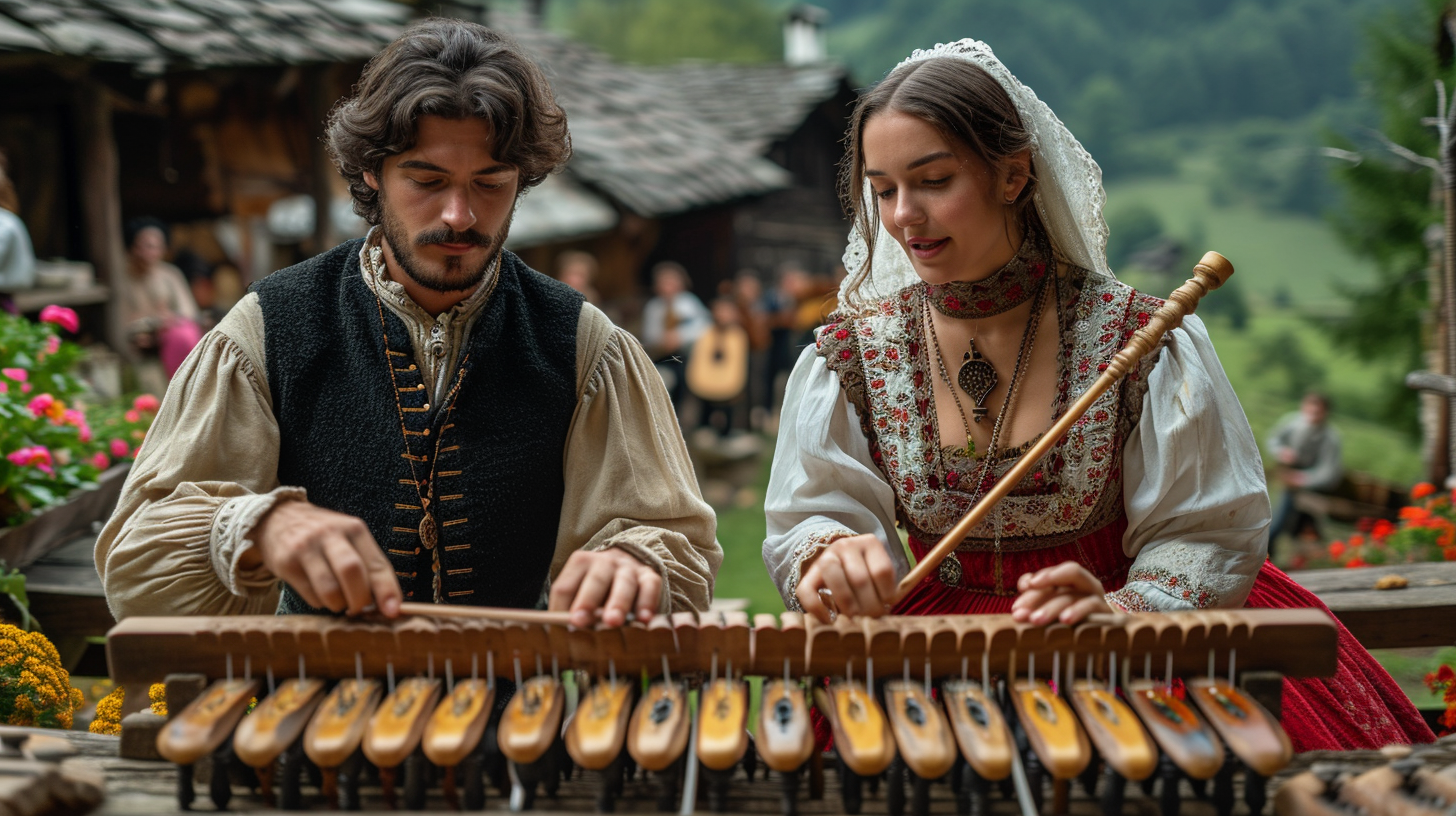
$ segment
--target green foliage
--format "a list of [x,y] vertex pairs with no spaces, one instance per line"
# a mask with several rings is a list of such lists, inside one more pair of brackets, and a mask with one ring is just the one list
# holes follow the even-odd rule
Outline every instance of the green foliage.
[[622,61],[643,64],[660,64],[689,59],[723,62],[763,62],[782,58],[782,36],[780,14],[761,0],[596,0],[578,0],[561,14],[571,35]]
[[1091,98],[1121,99],[1128,129],[1263,116],[1285,118],[1305,115],[1327,99],[1352,95],[1355,89],[1349,66],[1359,47],[1361,21],[1392,0],[1101,0],[1094,5],[1076,0],[892,0],[876,4],[861,0],[822,0],[833,15],[830,52],[849,60],[862,82],[874,82],[911,51],[965,36],[988,41],[1011,70],[1059,112],[1079,136],[1101,138],[1103,110],[1083,103]]
[[1261,207],[1319,216],[1330,210],[1337,197],[1337,189],[1329,175],[1329,159],[1321,154],[1319,136],[1307,122],[1292,122],[1270,119],[1255,119],[1233,125],[1228,134],[1214,149],[1221,172],[1213,179],[1212,196],[1216,203],[1249,202]]
[[29,610],[25,576],[16,569],[10,569],[3,560],[0,560],[0,594],[8,597],[20,616],[20,629],[27,631],[31,631],[33,623],[36,630],[40,629],[39,622],[32,617]]
[[1145,202],[1140,201],[1107,212],[1109,232],[1107,255],[1109,265],[1114,269],[1122,269],[1136,251],[1163,237],[1165,228],[1156,211]]
[[[40,510],[60,502],[76,489],[94,486],[97,475],[115,459],[131,457],[157,409],[157,399],[143,395],[131,406],[97,406],[88,417],[85,386],[72,372],[82,352],[77,345],[61,341],[53,326],[0,312],[0,527],[18,525]],[[71,322],[76,319],[73,311],[61,310]]]
[[[1441,221],[1441,210],[1432,197],[1432,172],[1390,154],[1380,143],[1361,144],[1331,136],[1334,148],[1363,153],[1362,160],[1337,169],[1334,176],[1346,192],[1344,208],[1334,218],[1338,234],[1354,253],[1374,260],[1377,273],[1373,281],[1336,287],[1350,308],[1347,314],[1329,322],[1330,341],[1368,360],[1384,358],[1399,360],[1406,371],[1423,367],[1422,317],[1426,310],[1429,252],[1422,237],[1428,227]],[[1437,68],[1431,36],[1444,3],[1437,0],[1422,0],[1404,12],[1388,14],[1369,30],[1369,56],[1359,67],[1368,84],[1368,94],[1381,113],[1380,131],[1392,141],[1422,155],[1434,157],[1438,152],[1437,136],[1421,120],[1436,113],[1435,81],[1442,78],[1453,89],[1456,71]],[[1396,386],[1385,403],[1385,418],[1415,431],[1418,393]]]

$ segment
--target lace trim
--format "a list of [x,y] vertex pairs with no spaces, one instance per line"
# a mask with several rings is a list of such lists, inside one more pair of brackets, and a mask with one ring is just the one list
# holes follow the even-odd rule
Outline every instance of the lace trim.
[[261,566],[245,572],[239,570],[239,562],[243,554],[253,547],[255,542],[248,538],[262,517],[281,501],[307,501],[306,491],[301,487],[281,486],[268,493],[239,496],[228,500],[220,506],[214,518],[209,537],[210,561],[215,573],[231,594],[242,597],[253,597],[266,594],[277,580],[265,567]]
[[804,563],[835,541],[856,535],[855,533],[844,528],[828,528],[807,535],[794,549],[790,555],[791,571],[786,581],[784,595],[786,606],[790,611],[804,612],[799,602],[796,593]]
[[1106,593],[1104,597],[1113,608],[1119,611],[1129,613],[1157,611],[1144,597],[1132,589],[1126,587],[1110,593]]

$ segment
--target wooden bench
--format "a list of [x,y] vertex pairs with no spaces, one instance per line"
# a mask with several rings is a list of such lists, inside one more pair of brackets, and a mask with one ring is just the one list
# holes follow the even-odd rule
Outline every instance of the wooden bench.
[[[1317,595],[1366,648],[1440,647],[1456,645],[1456,561],[1378,566],[1350,569],[1309,570],[1290,572],[1290,577]],[[1404,588],[1381,590],[1375,588],[1376,582],[1386,575],[1398,575],[1408,582]]]

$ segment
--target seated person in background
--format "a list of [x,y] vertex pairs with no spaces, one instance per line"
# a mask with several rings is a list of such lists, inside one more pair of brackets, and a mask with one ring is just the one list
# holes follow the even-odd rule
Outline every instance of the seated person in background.
[[664,260],[653,268],[654,296],[644,306],[641,324],[641,339],[661,374],[677,410],[681,412],[685,388],[685,362],[694,342],[711,325],[711,316],[702,302],[690,289],[690,282],[686,270],[678,263]]
[[1322,493],[1335,491],[1344,475],[1340,438],[1337,430],[1328,423],[1329,399],[1323,394],[1312,392],[1305,395],[1299,410],[1282,418],[1266,440],[1267,448],[1278,464],[1276,475],[1284,487],[1270,526],[1269,545],[1271,552],[1279,536],[1295,531],[1302,526],[1296,523],[1295,497],[1299,489]]
[[9,291],[33,287],[35,279],[35,257],[28,231],[19,216],[19,200],[14,186],[8,174],[8,162],[6,156],[0,151],[0,291]]
[[187,282],[179,269],[163,260],[167,252],[169,237],[167,227],[158,219],[144,217],[131,220],[125,225],[124,236],[128,252],[128,281],[122,296],[123,321],[132,343],[138,350],[155,352],[159,358],[169,380],[201,338],[198,308]]

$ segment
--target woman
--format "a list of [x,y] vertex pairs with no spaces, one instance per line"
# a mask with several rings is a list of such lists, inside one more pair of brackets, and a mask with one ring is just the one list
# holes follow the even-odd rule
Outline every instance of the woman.
[[[1320,605],[1316,599],[1265,560],[1269,507],[1257,445],[1200,320],[1192,316],[1093,408],[938,570],[891,609],[886,602],[910,565],[894,527],[907,528],[910,553],[920,559],[1085,389],[1161,302],[1119,283],[1107,268],[1100,170],[1058,119],[979,42],[965,40],[915,54],[860,100],[851,121],[843,188],[854,223],[837,314],[800,358],[789,384],[768,496],[765,560],[788,605],[827,620],[823,589],[846,614],[1007,613],[1030,623],[1076,622],[1091,612]],[[1341,628],[1339,672],[1328,680],[1287,681],[1283,717],[1297,749],[1347,748],[1434,739],[1390,676]]]
[[138,218],[127,223],[124,236],[128,251],[129,283],[124,292],[124,321],[133,345],[144,351],[155,351],[169,380],[201,338],[198,308],[187,282],[179,269],[163,260],[167,251],[168,237],[165,225],[153,218]]

